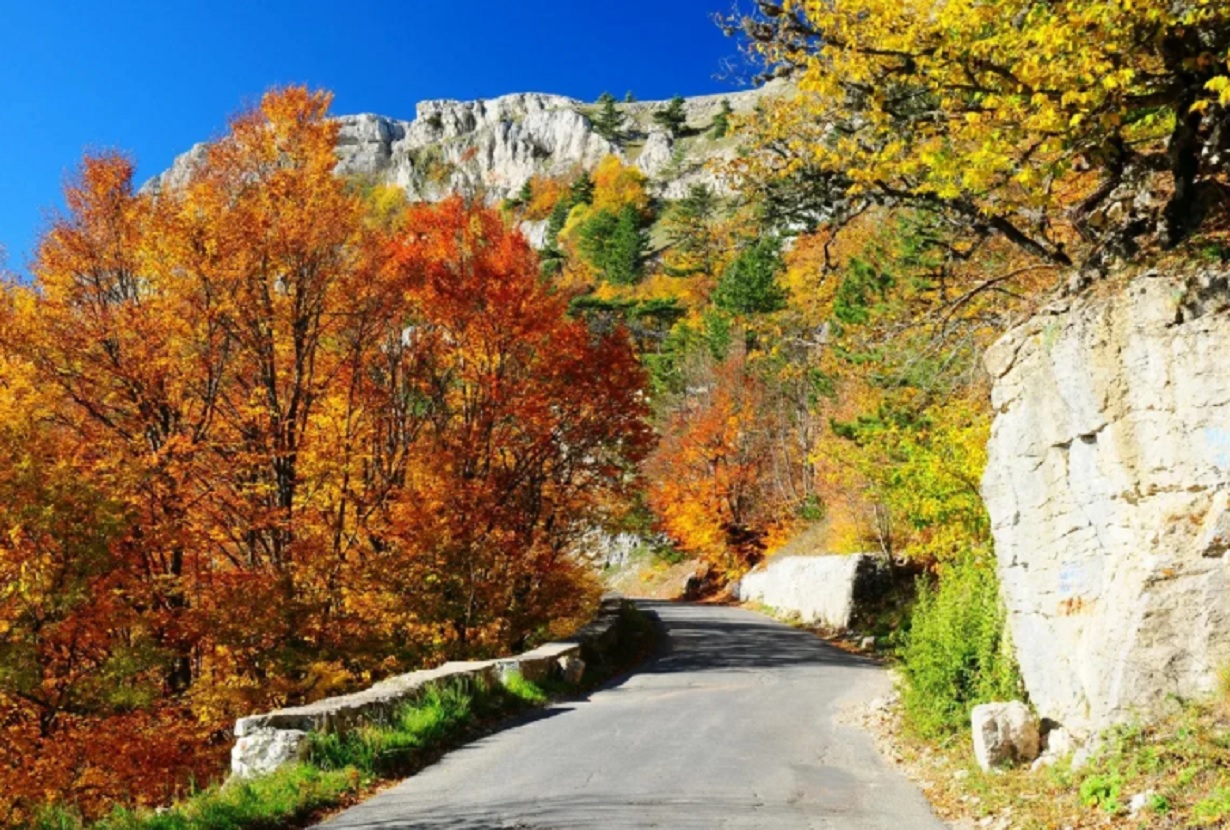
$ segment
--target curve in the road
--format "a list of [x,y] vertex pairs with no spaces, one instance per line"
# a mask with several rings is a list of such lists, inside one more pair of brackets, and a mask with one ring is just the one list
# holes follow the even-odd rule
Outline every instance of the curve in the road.
[[440,763],[325,823],[327,830],[426,828],[433,830],[621,828],[766,828],[936,830],[943,828],[917,789],[880,759],[865,733],[834,719],[845,702],[883,695],[890,685],[883,671],[872,662],[844,653],[807,634],[746,610],[728,607],[644,602],[643,606],[658,613],[669,634],[662,654],[631,675],[580,700],[559,703],[518,724],[447,755]]

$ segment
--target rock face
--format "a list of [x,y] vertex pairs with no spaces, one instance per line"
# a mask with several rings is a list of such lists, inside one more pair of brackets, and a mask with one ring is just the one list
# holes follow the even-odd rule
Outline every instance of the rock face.
[[[783,94],[785,86],[771,86],[761,89],[685,99],[689,135],[676,142],[653,125],[652,116],[665,102],[622,103],[618,108],[624,115],[626,136],[616,144],[596,133],[588,115],[595,107],[564,96],[524,93],[477,101],[432,100],[419,103],[414,120],[405,121],[372,114],[339,116],[338,173],[400,185],[412,201],[435,201],[455,193],[480,194],[493,202],[515,195],[532,175],[569,176],[592,169],[611,153],[646,173],[657,196],[679,199],[692,184],[703,183],[720,191],[728,189],[717,167],[737,154],[737,143],[733,138],[714,139],[706,133],[725,99],[736,113],[750,113],[765,94]],[[177,159],[169,170],[146,186],[153,190],[180,185],[206,150],[201,143]]]
[[735,591],[738,600],[758,602],[783,612],[798,614],[802,622],[819,624],[836,629],[848,628],[860,604],[877,598],[887,581],[886,564],[882,557],[863,554],[856,555],[782,556],[772,558],[742,578]]
[[982,770],[988,771],[992,768],[1031,762],[1038,757],[1040,750],[1039,724],[1037,719],[1025,704],[1019,701],[1003,703],[990,703],[974,707],[971,717],[975,757]]
[[1040,714],[1083,736],[1156,709],[1171,695],[1194,697],[1213,690],[1217,670],[1230,662],[1230,595],[1226,553],[1230,540],[1230,326],[1228,273],[1210,271],[1186,275],[1144,274],[1110,296],[1067,302],[1039,315],[1003,338],[987,355],[996,412],[982,489],[992,523],[1008,622],[1030,698]]

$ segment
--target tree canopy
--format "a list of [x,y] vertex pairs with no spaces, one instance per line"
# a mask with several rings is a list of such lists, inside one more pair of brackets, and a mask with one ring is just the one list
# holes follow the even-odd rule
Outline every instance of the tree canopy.
[[[758,0],[759,13],[735,22],[748,33],[770,72],[789,71],[802,89],[797,101],[779,103],[765,121],[764,145],[778,148],[771,163],[783,173],[805,172],[823,185],[837,213],[854,213],[866,204],[907,205],[941,211],[965,225],[973,235],[1000,233],[1034,255],[1060,264],[1073,260],[1073,249],[1083,244],[1086,254],[1106,245],[1131,252],[1134,239],[1154,229],[1160,242],[1173,247],[1192,233],[1224,190],[1230,137],[1230,7],[1216,0],[1060,0],[1048,3],[1019,0],[919,2],[915,0],[855,0],[841,3]],[[1168,181],[1157,209],[1138,211],[1116,202],[1121,184],[1139,192],[1142,179],[1158,176]]]

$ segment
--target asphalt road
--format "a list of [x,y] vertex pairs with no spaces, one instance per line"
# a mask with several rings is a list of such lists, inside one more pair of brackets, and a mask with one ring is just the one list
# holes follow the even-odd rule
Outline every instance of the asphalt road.
[[571,830],[575,828],[766,828],[939,830],[945,826],[934,817],[920,792],[881,760],[863,731],[834,722],[844,701],[884,695],[890,684],[880,668],[761,615],[726,607],[644,602],[658,613],[670,632],[662,654],[631,675],[580,700],[557,704],[514,726],[455,751],[430,768],[323,824],[327,828],[407,828]]

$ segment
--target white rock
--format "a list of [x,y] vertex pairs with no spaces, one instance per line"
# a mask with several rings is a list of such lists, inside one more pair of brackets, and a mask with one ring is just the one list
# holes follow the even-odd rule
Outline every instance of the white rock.
[[1129,814],[1135,816],[1151,805],[1152,800],[1156,794],[1152,789],[1144,792],[1136,794],[1131,798],[1128,806]]
[[1031,762],[1039,756],[1040,740],[1038,720],[1024,703],[1017,701],[1002,703],[993,703],[976,706],[973,710],[971,718],[975,757],[980,767],[986,771],[1006,765]]
[[1077,747],[1077,743],[1069,731],[1062,727],[1056,727],[1047,732],[1044,738],[1045,753],[1058,759],[1070,755]]
[[649,177],[653,178],[658,176],[671,165],[673,158],[673,141],[667,133],[662,131],[653,131],[649,136],[637,160],[637,167]]
[[[401,120],[373,114],[339,115],[338,172],[402,186],[412,200],[434,201],[459,192],[498,202],[516,194],[531,176],[570,177],[582,170],[591,172],[603,158],[611,154],[628,161],[627,150],[596,133],[586,113],[592,106],[568,97],[535,93],[521,93],[477,101],[433,100],[419,103],[414,120]],[[703,183],[726,193],[731,188],[709,163],[733,159],[738,149],[729,143],[715,143],[702,137],[690,140],[677,166],[673,143],[668,135],[650,128],[636,163],[651,177],[650,189],[663,198],[680,199],[692,184]],[[774,84],[761,89],[684,99],[688,124],[703,130],[727,99],[737,113],[750,113],[765,95],[789,94],[789,84]],[[144,187],[151,191],[180,186],[205,154],[207,147],[201,143],[176,159],[170,169]],[[619,106],[627,114],[630,131],[650,123],[650,116],[663,102],[645,102]],[[668,179],[656,179],[670,171]]]
[[860,601],[874,599],[887,577],[886,564],[882,557],[866,554],[851,555],[783,556],[771,558],[743,577],[737,588],[737,598],[743,602],[756,601],[785,613],[796,613],[804,624],[821,624],[838,630],[848,627]]
[[1191,700],[1215,690],[1217,668],[1230,662],[1230,556],[1230,360],[1230,315],[1215,312],[1228,302],[1225,275],[1141,276],[1109,297],[1068,300],[1009,333],[988,352],[986,364],[994,378],[993,403],[996,410],[982,490],[991,521],[1008,623],[1029,697],[1038,710],[1081,735],[1094,734],[1115,723],[1150,715],[1173,696]]
[[285,764],[303,760],[308,749],[308,733],[299,730],[257,729],[237,739],[231,754],[231,768],[233,775],[242,778],[249,778],[270,773]]

